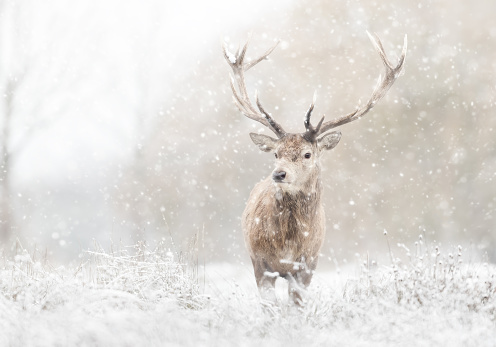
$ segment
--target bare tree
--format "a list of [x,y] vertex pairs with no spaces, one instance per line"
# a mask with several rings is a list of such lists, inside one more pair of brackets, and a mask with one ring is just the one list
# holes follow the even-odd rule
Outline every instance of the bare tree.
[[[1,61],[1,65],[3,68],[0,75],[2,87],[3,100],[0,115],[1,138],[0,143],[0,241],[7,241],[11,235],[14,222],[13,219],[11,181],[13,158],[13,150],[11,140],[14,113],[15,111],[15,97],[22,82],[24,74],[23,70]],[[12,41],[12,45],[17,45],[20,36],[19,19],[19,9],[17,4],[12,5],[3,1],[0,4],[0,13],[10,21],[3,21],[1,29],[1,36],[4,40],[7,36],[13,37]],[[4,60],[9,60],[5,55],[5,51],[15,52],[17,47],[6,49],[5,45],[0,45],[3,49],[2,50]]]

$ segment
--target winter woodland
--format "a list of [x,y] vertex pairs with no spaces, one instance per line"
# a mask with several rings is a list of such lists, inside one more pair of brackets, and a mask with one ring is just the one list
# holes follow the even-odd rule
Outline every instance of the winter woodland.
[[[496,24],[496,1],[458,2],[435,0],[411,2],[323,1],[210,1],[108,0],[68,1],[1,0],[0,5],[0,253],[0,346],[106,345],[242,345],[424,345],[495,346],[496,336]],[[319,264],[304,307],[288,305],[284,280],[277,282],[277,304],[260,303],[239,220],[252,187],[273,170],[273,156],[258,150],[247,133],[269,131],[240,114],[233,102],[222,44],[233,51],[250,39],[249,60],[280,41],[270,58],[249,71],[246,88],[254,96],[257,91],[266,109],[291,132],[302,132],[304,115],[316,93],[315,118],[331,119],[350,112],[367,101],[383,68],[366,32],[377,32],[391,61],[397,61],[405,33],[409,39],[404,71],[382,101],[362,119],[343,127],[341,143],[322,160],[327,230]]]

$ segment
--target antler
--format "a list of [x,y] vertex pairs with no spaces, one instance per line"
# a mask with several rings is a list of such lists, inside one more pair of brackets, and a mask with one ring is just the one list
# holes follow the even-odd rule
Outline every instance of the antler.
[[368,102],[361,108],[357,108],[354,112],[339,118],[323,123],[324,118],[323,116],[316,128],[314,128],[310,123],[311,113],[314,107],[315,97],[306,115],[304,124],[307,130],[305,136],[314,139],[331,129],[356,120],[362,117],[375,106],[378,101],[383,98],[391,86],[392,86],[402,70],[404,64],[407,48],[407,37],[405,34],[402,53],[396,66],[394,68],[389,60],[388,60],[382,44],[379,38],[376,34],[372,35],[367,32],[370,38],[381,58],[385,67],[385,73],[384,77],[379,76],[379,80]]
[[[233,98],[239,110],[247,117],[261,123],[270,129],[280,138],[286,135],[286,133],[283,129],[264,109],[261,104],[257,94],[256,97],[257,110],[250,100],[247,92],[244,73],[264,59],[267,59],[268,55],[274,50],[278,43],[277,43],[258,58],[248,63],[244,63],[245,54],[247,50],[248,42],[246,42],[242,49],[233,54],[227,50],[226,46],[223,44],[223,50],[224,56],[227,62],[233,70],[234,77],[231,76],[231,87],[233,94]],[[235,83],[237,84],[237,88],[235,87]]]
[[313,141],[318,135],[324,119],[324,117],[322,117],[318,124],[316,128],[311,124],[310,120],[312,111],[313,111],[316,100],[316,94],[314,93],[312,104],[310,106],[307,112],[306,112],[304,124],[306,129],[306,133],[305,131],[304,135],[309,141]]

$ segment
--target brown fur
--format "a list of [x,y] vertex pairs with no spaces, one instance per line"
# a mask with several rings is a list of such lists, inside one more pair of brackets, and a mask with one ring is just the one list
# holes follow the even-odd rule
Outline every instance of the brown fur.
[[[252,191],[242,217],[242,221],[245,240],[254,268],[257,284],[261,292],[272,289],[278,276],[289,279],[289,291],[295,302],[301,303],[301,287],[307,287],[310,283],[313,273],[317,265],[319,252],[325,236],[325,215],[321,200],[322,189],[320,176],[321,172],[319,160],[321,152],[317,144],[305,140],[301,134],[290,134],[277,141],[277,146],[272,149],[278,156],[275,170],[287,170],[291,184],[276,184],[270,176],[256,185]],[[303,156],[307,152],[312,154],[312,158],[307,159]]]

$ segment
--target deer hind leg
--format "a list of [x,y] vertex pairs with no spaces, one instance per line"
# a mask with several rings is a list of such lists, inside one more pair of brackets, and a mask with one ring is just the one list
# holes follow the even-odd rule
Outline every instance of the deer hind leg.
[[279,275],[277,272],[273,272],[265,261],[261,260],[257,260],[251,259],[254,267],[255,276],[258,288],[262,299],[273,302],[277,301],[275,293],[275,284],[276,280]]

